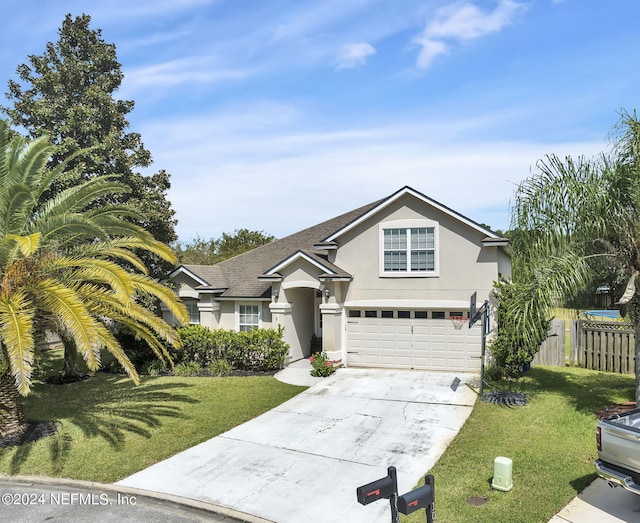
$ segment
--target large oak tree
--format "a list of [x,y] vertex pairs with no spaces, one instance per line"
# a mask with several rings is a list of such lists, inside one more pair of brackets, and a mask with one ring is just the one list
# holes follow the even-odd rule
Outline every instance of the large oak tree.
[[[114,44],[105,42],[99,29],[90,29],[91,17],[85,14],[75,17],[68,13],[60,27],[58,41],[47,43],[43,55],[28,55],[28,62],[17,66],[18,81],[10,80],[6,95],[11,104],[1,109],[9,118],[12,125],[24,129],[31,139],[46,135],[55,147],[48,163],[49,169],[72,157],[78,150],[90,148],[87,153],[69,161],[65,173],[52,186],[44,198],[96,176],[116,174],[131,190],[125,194],[119,193],[104,198],[113,203],[129,203],[143,211],[137,223],[153,234],[156,239],[166,244],[176,241],[174,212],[167,198],[167,192],[170,187],[170,175],[163,170],[147,177],[136,170],[149,167],[152,162],[150,153],[144,146],[140,134],[129,131],[127,116],[134,108],[134,101],[118,99],[117,92],[124,78]],[[155,276],[162,276],[168,268],[155,257],[144,254],[145,261]]]

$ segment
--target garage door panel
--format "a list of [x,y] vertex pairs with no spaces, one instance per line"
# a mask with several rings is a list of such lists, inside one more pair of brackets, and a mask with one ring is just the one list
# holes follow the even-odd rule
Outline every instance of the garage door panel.
[[347,328],[348,366],[371,366],[391,368],[409,368],[427,370],[479,371],[481,343],[480,327],[455,329],[449,320],[368,318],[361,318],[355,321],[348,320]]
[[363,325],[361,329],[364,335],[377,335],[381,333],[381,327],[377,325],[373,325],[367,324],[369,325]]

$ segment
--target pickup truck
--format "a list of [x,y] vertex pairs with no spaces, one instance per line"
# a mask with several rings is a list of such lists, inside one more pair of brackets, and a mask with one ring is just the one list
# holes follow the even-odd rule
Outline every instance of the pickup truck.
[[602,478],[614,484],[619,485],[632,492],[640,495],[640,408],[601,419],[597,425],[596,434],[597,449],[599,458],[595,462],[597,474]]

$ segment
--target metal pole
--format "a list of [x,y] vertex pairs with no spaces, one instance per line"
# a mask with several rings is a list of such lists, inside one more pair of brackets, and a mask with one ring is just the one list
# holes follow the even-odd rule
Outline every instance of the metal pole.
[[489,303],[486,299],[482,307],[482,334],[481,357],[481,379],[480,384],[479,395],[482,396],[483,395],[484,383],[485,361],[486,345],[486,339],[488,331],[489,309]]
[[397,507],[398,492],[397,485],[397,477],[396,468],[391,465],[388,469],[388,474],[391,478],[394,486],[393,491],[393,495],[389,497],[390,502],[391,514],[391,523],[399,523],[399,515]]
[[435,483],[433,475],[426,475],[425,478],[425,485],[429,485],[431,488],[433,499],[432,503],[426,507],[426,523],[435,523]]

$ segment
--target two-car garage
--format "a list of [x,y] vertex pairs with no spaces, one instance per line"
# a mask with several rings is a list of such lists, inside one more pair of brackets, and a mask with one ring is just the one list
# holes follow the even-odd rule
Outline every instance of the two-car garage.
[[347,343],[347,366],[353,366],[448,371],[476,372],[480,370],[481,352],[481,329],[479,323],[470,329],[466,323],[460,329],[456,329],[450,318],[461,314],[425,311],[401,310],[362,310],[352,309],[347,311],[346,325]]

